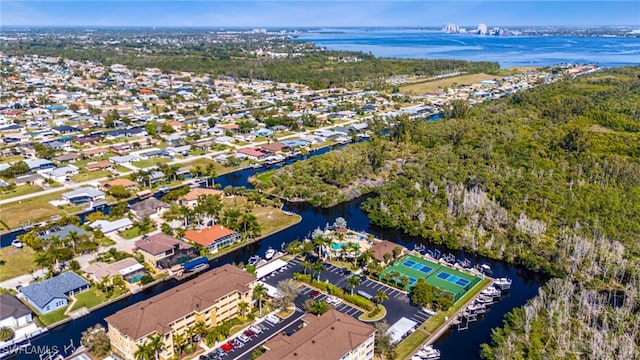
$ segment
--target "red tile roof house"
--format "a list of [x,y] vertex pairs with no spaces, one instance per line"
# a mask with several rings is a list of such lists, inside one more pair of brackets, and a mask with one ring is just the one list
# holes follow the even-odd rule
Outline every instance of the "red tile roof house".
[[187,230],[183,237],[184,239],[207,248],[211,252],[216,252],[220,249],[240,241],[242,237],[237,232],[219,225],[216,225],[204,228],[200,230]]
[[259,160],[265,158],[268,154],[259,150],[260,149],[252,148],[246,148],[242,149],[236,151],[239,153],[245,155],[249,158],[255,160]]

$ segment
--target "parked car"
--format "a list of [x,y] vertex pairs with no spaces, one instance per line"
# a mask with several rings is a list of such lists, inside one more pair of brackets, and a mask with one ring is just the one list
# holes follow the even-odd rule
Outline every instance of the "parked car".
[[270,314],[265,317],[265,319],[266,321],[274,325],[280,322],[277,316]]
[[262,332],[262,328],[259,326],[254,325],[254,326],[249,327],[249,331],[250,329],[254,334],[258,334]]
[[264,331],[270,330],[269,329],[269,327],[265,324],[263,323],[259,323],[258,325],[261,330]]
[[315,290],[313,291],[309,294],[309,296],[310,298],[314,299],[320,295],[320,292]]
[[256,336],[256,333],[252,331],[249,329],[248,329],[244,331],[244,335],[250,338],[252,338]]
[[241,335],[238,335],[237,339],[244,343],[251,341],[250,337],[244,334],[239,334]]
[[227,343],[226,343],[221,346],[221,347],[225,353],[229,353],[230,351],[234,349],[235,348],[231,345]]

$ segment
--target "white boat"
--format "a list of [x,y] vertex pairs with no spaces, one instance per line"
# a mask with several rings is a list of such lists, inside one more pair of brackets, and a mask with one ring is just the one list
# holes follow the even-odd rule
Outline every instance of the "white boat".
[[19,249],[23,248],[23,244],[20,240],[16,239],[14,239],[11,243],[12,246]]
[[256,255],[254,255],[248,259],[248,264],[253,266],[257,265],[257,264],[260,260],[261,259],[260,256]]
[[481,294],[484,295],[489,296],[496,297],[501,295],[501,291],[493,286],[490,286],[481,291]]
[[492,274],[492,270],[490,266],[487,264],[481,264],[479,268],[480,271],[485,274],[490,275]]
[[503,291],[508,290],[509,290],[512,282],[512,280],[508,278],[496,278],[493,285]]
[[275,254],[275,250],[273,248],[269,247],[265,254],[265,259],[268,260],[272,258]]
[[441,355],[440,351],[436,349],[431,345],[425,345],[420,348],[420,349],[415,355],[422,359],[427,360],[435,360],[439,359]]

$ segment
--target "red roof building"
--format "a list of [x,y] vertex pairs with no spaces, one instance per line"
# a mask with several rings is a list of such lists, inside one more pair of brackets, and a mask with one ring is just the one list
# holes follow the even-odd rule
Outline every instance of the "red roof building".
[[222,248],[228,246],[241,240],[240,236],[237,232],[219,225],[215,225],[213,226],[204,228],[200,230],[187,230],[183,237],[184,239],[207,248],[212,252],[216,252]]

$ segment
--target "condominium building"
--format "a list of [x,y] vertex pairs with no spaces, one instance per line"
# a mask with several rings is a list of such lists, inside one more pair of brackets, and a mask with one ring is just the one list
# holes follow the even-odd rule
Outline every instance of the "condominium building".
[[307,359],[330,360],[373,360],[374,348],[375,328],[359,321],[336,310],[332,309],[319,317],[309,313],[303,317],[303,327],[289,337],[283,333],[263,345],[267,351],[259,358],[263,360],[288,360]]
[[235,317],[239,313],[238,304],[243,302],[251,304],[252,300],[252,289],[256,280],[254,276],[232,265],[225,265],[202,274],[194,279],[146,300],[130,306],[106,318],[112,351],[123,359],[132,360],[139,344],[143,344],[151,336],[162,336],[163,344],[160,359],[167,359],[171,357],[178,351],[173,342],[173,336],[180,334],[185,334],[189,328],[200,322],[205,323],[207,327],[219,325],[222,321]]

